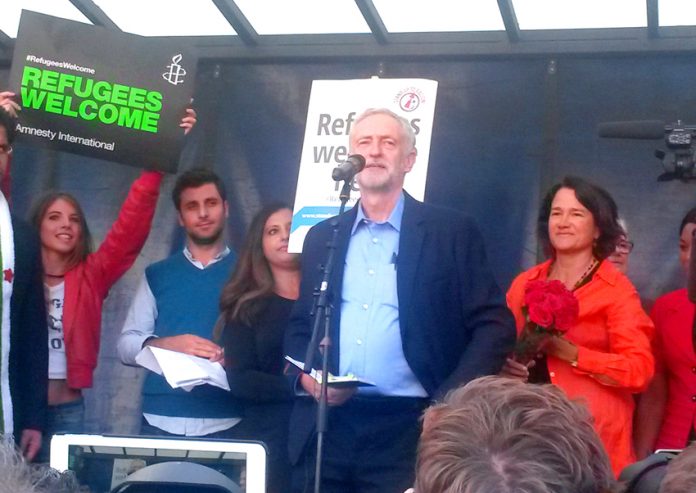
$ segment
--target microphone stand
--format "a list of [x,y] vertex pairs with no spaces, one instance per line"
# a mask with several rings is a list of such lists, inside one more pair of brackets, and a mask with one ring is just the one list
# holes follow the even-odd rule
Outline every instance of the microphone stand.
[[[339,228],[339,216],[343,213],[350,194],[353,177],[345,180],[339,196],[341,202],[339,214],[331,219],[332,235],[327,245],[327,256],[326,263],[322,266],[323,275],[320,287],[314,291],[314,306],[311,314],[313,318],[313,328],[304,363],[304,373],[310,374],[312,370],[317,348],[321,350],[322,360],[322,370],[316,422],[317,438],[314,493],[320,493],[323,456],[323,446],[324,436],[327,429],[328,403],[328,364],[329,352],[331,344],[330,333],[332,310],[332,302],[329,298],[330,288],[330,281],[334,266]],[[323,324],[323,338],[319,341],[322,326]]]

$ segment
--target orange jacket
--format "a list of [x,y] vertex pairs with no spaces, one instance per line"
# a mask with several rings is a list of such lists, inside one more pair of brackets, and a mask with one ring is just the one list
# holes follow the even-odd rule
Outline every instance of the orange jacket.
[[[564,336],[578,347],[577,367],[549,355],[547,359],[549,373],[552,383],[561,387],[570,398],[586,403],[595,422],[595,427],[606,448],[616,475],[627,465],[635,461],[632,445],[632,438],[634,402],[632,394],[642,391],[648,384],[654,372],[654,362],[650,342],[654,329],[652,322],[642,308],[637,292],[631,282],[608,261],[603,261],[590,282],[577,289],[575,294],[579,302],[579,321]],[[519,275],[513,282],[507,294],[507,302],[515,317],[519,334],[525,322],[522,312],[525,285],[529,280],[546,279],[552,261],[547,261]]]
[[158,172],[146,171],[134,182],[115,222],[111,227],[97,251],[87,256],[85,260],[67,272],[65,276],[65,296],[63,312],[63,321],[67,363],[67,382],[70,388],[88,388],[92,386],[94,368],[96,368],[100,343],[102,308],[103,303],[111,287],[135,262],[148,236],[157,203],[162,175]]

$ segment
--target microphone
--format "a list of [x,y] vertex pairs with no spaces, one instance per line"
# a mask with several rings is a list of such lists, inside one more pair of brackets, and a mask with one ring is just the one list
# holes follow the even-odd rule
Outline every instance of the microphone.
[[366,162],[364,157],[359,154],[354,154],[349,156],[343,163],[333,169],[332,174],[332,179],[335,181],[351,181],[357,173],[361,172],[365,166]]
[[666,132],[670,130],[663,121],[653,120],[644,120],[642,121],[629,121],[607,122],[598,124],[598,133],[600,137],[649,140],[656,140],[664,138]]

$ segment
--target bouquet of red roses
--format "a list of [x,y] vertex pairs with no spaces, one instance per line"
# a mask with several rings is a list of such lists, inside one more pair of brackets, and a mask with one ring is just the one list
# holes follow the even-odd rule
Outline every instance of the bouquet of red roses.
[[534,280],[527,283],[525,287],[524,304],[522,308],[526,321],[513,352],[515,360],[525,364],[535,357],[549,339],[555,335],[561,335],[571,328],[577,321],[579,310],[578,302],[574,294],[570,291],[559,281]]

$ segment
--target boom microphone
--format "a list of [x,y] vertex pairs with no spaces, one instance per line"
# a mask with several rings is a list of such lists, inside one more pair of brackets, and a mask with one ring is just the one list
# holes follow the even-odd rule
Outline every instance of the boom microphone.
[[663,139],[666,132],[670,130],[663,121],[653,120],[644,120],[642,121],[630,121],[606,122],[598,124],[598,133],[600,137],[611,138],[654,140]]
[[332,174],[332,179],[335,181],[351,181],[357,173],[361,172],[365,166],[366,162],[364,157],[359,154],[354,154],[349,156],[343,163],[333,169]]

